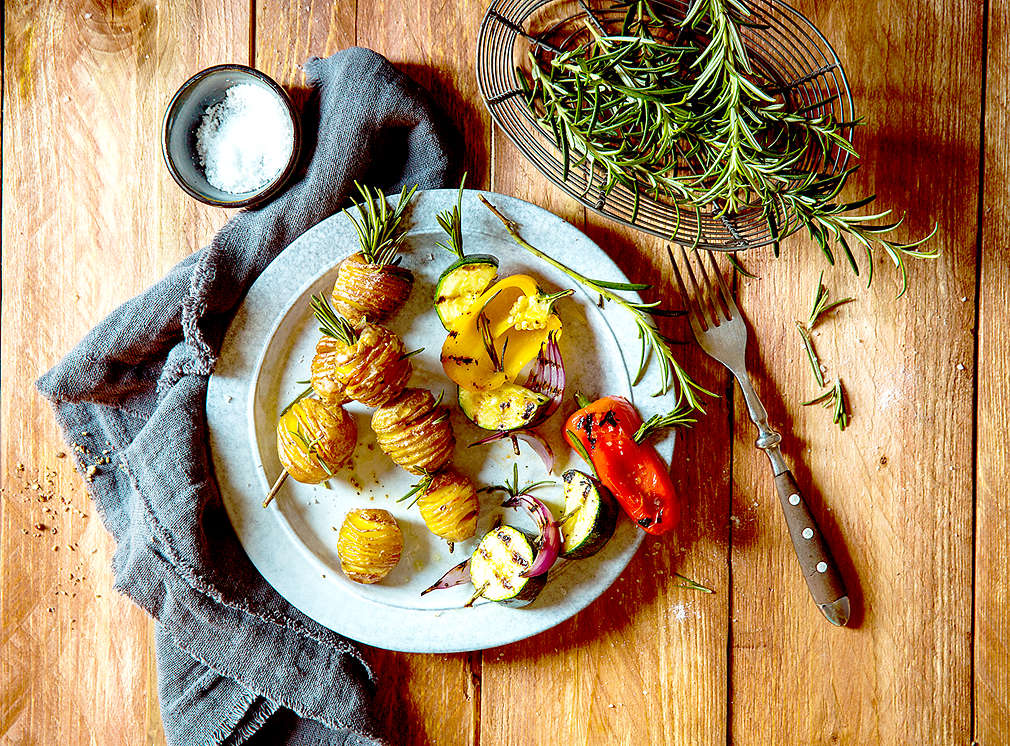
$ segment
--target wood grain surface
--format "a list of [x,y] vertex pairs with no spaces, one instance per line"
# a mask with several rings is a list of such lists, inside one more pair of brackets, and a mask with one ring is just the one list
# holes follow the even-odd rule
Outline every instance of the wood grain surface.
[[[1005,257],[1010,219],[1010,78],[1007,1],[795,2],[836,46],[849,76],[858,112],[866,121],[856,138],[864,163],[848,194],[878,192],[883,205],[907,214],[907,237],[919,235],[938,221],[939,260],[912,263],[910,291],[900,300],[894,267],[879,257],[871,289],[841,266],[824,274],[833,295],[858,297],[819,326],[814,341],[831,377],[844,380],[854,418],[844,434],[831,424],[829,411],[801,405],[816,391],[792,320],[807,316],[822,260],[808,240],[790,239],[778,260],[762,250],[741,258],[758,279],[740,279],[739,296],[753,332],[749,364],[775,424],[786,435],[784,451],[839,559],[856,606],[854,629],[831,628],[811,603],[792,552],[766,460],[753,447],[755,433],[725,372],[691,345],[677,346],[694,377],[725,397],[711,402],[707,418],[679,441],[676,472],[686,516],[676,536],[648,541],[619,580],[583,613],[536,638],[482,653],[429,657],[369,650],[382,682],[377,709],[393,744],[899,744],[1010,744],[1010,655],[1007,456],[1006,368],[1010,363],[1010,268]],[[158,124],[171,93],[194,71],[223,61],[253,62],[303,98],[302,61],[355,44],[374,48],[428,89],[454,120],[466,145],[470,185],[511,194],[554,210],[603,245],[628,274],[655,282],[655,296],[676,304],[662,242],[602,220],[552,187],[490,123],[472,72],[476,32],[488,0],[339,2],[263,0],[68,0],[60,4],[15,0],[4,5],[2,220],[0,599],[0,741],[13,744],[162,744],[150,619],[112,589],[111,545],[46,406],[31,384],[113,307],[154,282],[177,260],[204,244],[229,213],[199,206],[178,191],[160,162]],[[679,587],[678,571],[717,590],[711,596]],[[666,331],[686,343],[688,330],[674,322]]]
[[1010,433],[1010,412],[1007,407],[1007,372],[1010,368],[1010,351],[1005,330],[1010,321],[1010,264],[1005,260],[1010,238],[1010,152],[1001,133],[1010,131],[1010,6],[1002,0],[992,3],[989,27],[988,66],[985,92],[984,179],[981,204],[982,238],[979,249],[978,318],[978,354],[975,369],[977,390],[975,536],[974,692],[975,737],[980,744],[1010,743],[1010,617],[1006,603],[1010,593],[1010,551],[1006,542],[1010,534],[1007,479],[1010,472],[1007,438]]

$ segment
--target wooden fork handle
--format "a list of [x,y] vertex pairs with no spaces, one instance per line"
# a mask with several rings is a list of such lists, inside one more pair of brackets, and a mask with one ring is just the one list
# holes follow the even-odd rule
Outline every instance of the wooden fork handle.
[[[832,622],[843,626],[848,620],[848,601],[843,581],[822,533],[812,515],[791,471],[787,470],[774,477],[793,545],[810,592],[815,602]],[[835,611],[841,604],[845,607],[844,619]]]

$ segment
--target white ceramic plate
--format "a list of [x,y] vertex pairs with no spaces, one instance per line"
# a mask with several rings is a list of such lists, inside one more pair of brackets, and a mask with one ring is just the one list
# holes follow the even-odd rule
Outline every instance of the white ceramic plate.
[[[624,569],[641,542],[643,533],[623,516],[612,540],[595,557],[556,565],[543,592],[532,605],[518,610],[487,602],[460,608],[472,592],[470,584],[420,597],[420,592],[468,555],[501,510],[499,497],[483,495],[477,536],[449,553],[446,543],[427,531],[417,510],[395,500],[407,492],[415,478],[392,464],[377,446],[369,425],[370,410],[356,403],[347,407],[358,423],[359,441],[351,464],[338,473],[330,488],[288,480],[268,510],[259,505],[281,468],[275,450],[275,427],[280,410],[303,389],[319,331],[307,305],[311,293],[329,294],[339,261],[357,250],[356,233],[343,212],[320,223],[293,242],[255,281],[229,328],[208,390],[207,407],[212,457],[225,506],[244,549],[266,580],[297,608],[330,629],[369,645],[409,652],[457,652],[502,645],[539,633],[574,615],[598,597]],[[620,308],[602,309],[578,286],[575,295],[557,304],[565,325],[560,343],[568,374],[567,404],[539,429],[548,437],[557,457],[554,479],[567,468],[580,468],[581,459],[562,442],[560,428],[576,389],[591,395],[618,394],[634,400],[645,417],[670,403],[650,396],[659,386],[655,366],[632,391],[631,380],[640,347],[632,317]],[[416,276],[409,302],[388,325],[403,338],[407,349],[425,348],[413,361],[412,385],[445,392],[447,402],[455,405],[455,388],[442,373],[438,354],[446,335],[431,305],[435,281],[455,257],[434,244],[445,238],[434,216],[454,203],[456,190],[420,192],[413,201],[403,262]],[[352,583],[341,574],[336,549],[337,532],[347,511],[363,507],[383,507],[393,514],[405,535],[402,561],[383,582],[368,586]],[[526,240],[591,276],[614,281],[627,280],[605,253],[572,225],[534,205],[499,194],[490,199],[519,224]],[[546,290],[573,287],[573,281],[516,245],[493,215],[468,190],[463,201],[464,248],[467,253],[490,253],[500,258],[500,276],[523,272],[536,276]],[[504,482],[517,463],[522,483],[547,478],[541,461],[526,447],[518,458],[506,442],[472,449],[466,446],[488,433],[473,427],[453,405],[452,419],[457,438],[453,464],[481,486]],[[536,493],[557,511],[561,508],[560,485]],[[533,529],[526,517],[509,509],[505,522]],[[664,456],[672,454],[672,438],[659,446]]]

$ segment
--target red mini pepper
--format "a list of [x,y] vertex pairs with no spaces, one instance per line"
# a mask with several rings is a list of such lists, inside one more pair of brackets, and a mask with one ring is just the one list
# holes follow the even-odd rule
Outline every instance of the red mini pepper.
[[643,421],[630,401],[620,397],[604,397],[581,408],[569,417],[565,425],[565,439],[578,450],[573,437],[577,439],[590,459],[599,479],[615,496],[627,514],[648,533],[658,535],[666,533],[678,524],[680,512],[679,501],[667,467],[653,447],[647,443],[635,443],[634,436]]

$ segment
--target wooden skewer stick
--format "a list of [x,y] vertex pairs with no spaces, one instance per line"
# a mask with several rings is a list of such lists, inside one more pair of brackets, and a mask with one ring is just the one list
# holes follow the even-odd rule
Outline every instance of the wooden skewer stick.
[[262,508],[266,508],[275,497],[284,483],[289,474],[285,468],[281,473],[271,488],[262,504]]

